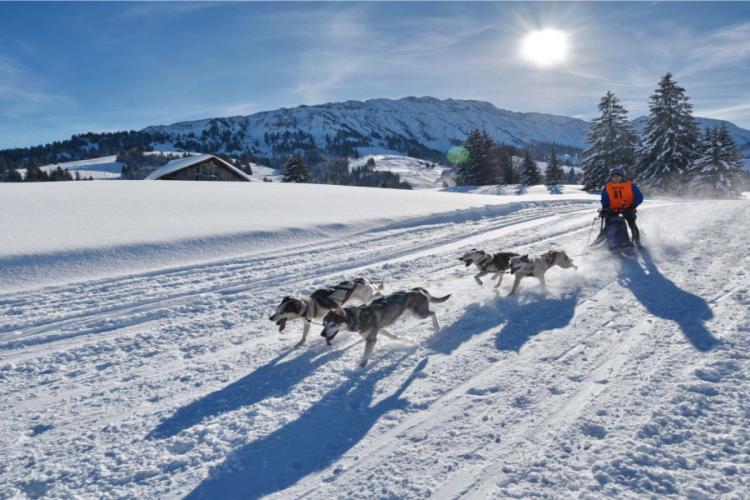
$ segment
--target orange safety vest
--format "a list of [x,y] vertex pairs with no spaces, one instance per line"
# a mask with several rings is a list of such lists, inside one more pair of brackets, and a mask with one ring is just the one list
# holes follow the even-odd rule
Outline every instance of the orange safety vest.
[[629,209],[633,204],[635,199],[632,187],[633,183],[631,182],[623,182],[619,183],[607,183],[606,187],[609,198],[610,210],[619,211]]

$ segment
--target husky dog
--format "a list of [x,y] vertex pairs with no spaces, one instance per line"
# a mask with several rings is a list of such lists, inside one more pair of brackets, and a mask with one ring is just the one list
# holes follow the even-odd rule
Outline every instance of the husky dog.
[[302,338],[294,347],[300,347],[305,344],[310,328],[310,321],[321,317],[330,310],[339,308],[351,299],[356,299],[363,303],[368,303],[373,297],[381,297],[382,283],[376,288],[367,278],[358,278],[352,281],[344,281],[332,287],[322,288],[315,291],[308,297],[297,298],[288,296],[284,297],[274,313],[269,319],[279,325],[279,332],[283,332],[288,320],[305,319]]
[[459,258],[468,268],[473,262],[480,271],[474,278],[479,285],[484,285],[479,277],[492,273],[494,278],[498,279],[495,288],[499,287],[502,282],[504,273],[510,269],[510,262],[513,257],[519,256],[519,254],[508,252],[502,252],[494,254],[489,254],[481,250],[473,249]]
[[321,333],[329,346],[342,327],[359,333],[365,338],[365,351],[358,366],[362,367],[366,366],[376,343],[378,333],[382,333],[389,338],[399,339],[386,329],[408,310],[423,320],[431,316],[435,332],[439,331],[440,326],[435,313],[429,309],[429,303],[442,303],[449,299],[450,294],[442,297],[433,297],[426,289],[418,287],[408,291],[399,291],[384,297],[379,298],[364,306],[339,308],[328,312],[323,320],[324,329]]
[[515,276],[515,280],[510,295],[514,294],[518,287],[521,280],[526,277],[536,277],[541,283],[544,288],[546,285],[544,275],[550,268],[556,265],[564,269],[571,268],[578,269],[569,256],[563,251],[550,250],[550,251],[540,256],[529,257],[528,255],[513,257],[510,263],[510,272]]

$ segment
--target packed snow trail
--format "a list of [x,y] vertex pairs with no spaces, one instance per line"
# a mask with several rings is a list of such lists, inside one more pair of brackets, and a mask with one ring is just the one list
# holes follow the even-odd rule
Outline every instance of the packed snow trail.
[[[639,220],[648,249],[641,264],[593,254],[576,258],[580,271],[550,270],[546,294],[533,280],[524,280],[518,297],[504,298],[511,284],[507,278],[498,295],[489,283],[479,288],[456,258],[470,247],[540,253],[555,245],[579,255],[595,211],[588,207],[541,204],[499,216],[399,227],[252,256],[44,289],[0,297],[3,321],[0,325],[0,415],[7,424],[1,432],[0,496],[29,496],[248,498],[264,496],[325,498],[355,496],[445,497],[609,495],[639,497],[650,494],[745,495],[748,491],[747,375],[750,356],[746,236],[750,230],[750,202],[646,205]],[[433,336],[429,321],[402,320],[392,330],[409,342],[380,339],[367,370],[354,369],[364,346],[355,335],[340,335],[328,350],[314,330],[306,347],[294,351],[302,326],[292,322],[281,336],[267,318],[281,297],[357,275],[384,280],[389,290],[419,285],[436,294],[453,293],[451,300],[435,307],[444,329]]]

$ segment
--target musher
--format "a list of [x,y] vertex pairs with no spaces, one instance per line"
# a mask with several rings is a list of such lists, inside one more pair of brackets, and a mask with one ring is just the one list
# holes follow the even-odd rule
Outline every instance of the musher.
[[624,170],[620,168],[613,168],[610,172],[609,179],[601,191],[601,204],[600,215],[607,220],[609,216],[621,214],[627,222],[632,234],[632,243],[638,248],[642,248],[640,241],[640,234],[636,223],[637,213],[636,215],[637,208],[643,201],[643,196],[640,190],[636,184],[630,181],[626,181]]

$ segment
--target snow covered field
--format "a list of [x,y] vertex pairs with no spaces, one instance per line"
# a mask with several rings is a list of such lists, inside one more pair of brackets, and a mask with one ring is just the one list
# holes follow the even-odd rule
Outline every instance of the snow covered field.
[[270,183],[210,183],[147,181],[129,181],[113,183],[81,183],[12,185],[0,184],[0,224],[4,229],[0,242],[0,290],[10,290],[74,279],[101,277],[155,269],[169,265],[184,265],[265,250],[279,249],[352,234],[416,217],[428,219],[405,224],[425,224],[429,221],[475,219],[488,214],[504,214],[532,203],[553,200],[563,204],[589,202],[593,198],[579,191],[560,196],[546,194],[542,188],[535,195],[522,198],[422,192],[368,188]]
[[[23,288],[0,296],[0,497],[253,498],[266,495],[277,498],[468,497],[642,497],[672,495],[697,498],[746,497],[750,489],[750,340],[750,290],[746,234],[750,234],[750,200],[683,203],[650,200],[639,217],[648,251],[640,262],[582,254],[594,213],[593,199],[579,193],[494,196],[271,184],[128,183],[87,188],[91,183],[0,187],[3,238],[0,272],[3,285]],[[444,330],[434,335],[428,321],[402,320],[391,329],[406,341],[381,339],[366,370],[354,368],[364,345],[352,334],[341,334],[329,350],[313,331],[308,346],[293,350],[302,325],[290,323],[282,336],[267,319],[280,298],[358,275],[384,281],[388,290],[423,285],[436,295],[454,294],[447,303],[434,305]],[[579,271],[555,269],[547,273],[548,291],[525,281],[518,296],[508,299],[509,278],[498,293],[488,283],[479,288],[456,258],[472,247],[537,253],[561,246],[575,256]],[[80,281],[90,267],[96,280]],[[119,269],[107,252],[123,262]]]

